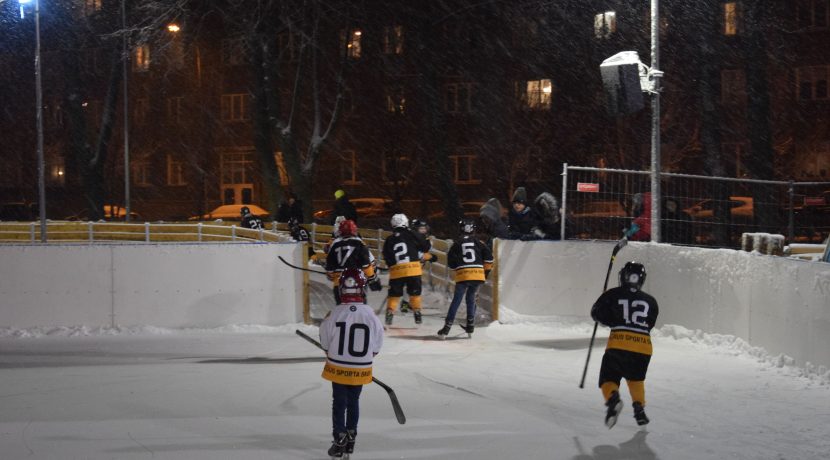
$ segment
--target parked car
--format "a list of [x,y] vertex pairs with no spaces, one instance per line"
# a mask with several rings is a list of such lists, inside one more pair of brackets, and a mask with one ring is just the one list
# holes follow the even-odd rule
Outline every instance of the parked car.
[[248,207],[253,215],[262,218],[268,218],[271,214],[264,209],[254,204],[234,204],[230,205],[221,205],[208,213],[200,216],[193,216],[187,219],[191,221],[204,220],[214,220],[218,219],[227,220],[241,221],[242,217],[241,212],[241,207]]
[[[120,205],[104,204],[103,209],[104,215],[103,219],[110,221],[126,221],[126,208]],[[85,208],[72,215],[65,217],[65,220],[74,221],[89,221],[89,210]],[[141,221],[142,219],[139,213],[131,210],[130,215],[130,221]]]
[[[742,196],[729,196],[729,205],[731,217],[733,223],[751,223],[753,218],[753,198]],[[684,210],[695,220],[713,220],[717,200],[712,199],[706,199]]]
[[[355,207],[359,221],[370,218],[375,219],[386,218],[391,217],[393,211],[393,204],[392,200],[381,198],[353,198],[349,200]],[[333,219],[333,208],[315,211],[313,215],[315,221],[325,224],[330,224]]]
[[30,221],[35,219],[35,206],[22,202],[9,202],[0,204],[0,221]]

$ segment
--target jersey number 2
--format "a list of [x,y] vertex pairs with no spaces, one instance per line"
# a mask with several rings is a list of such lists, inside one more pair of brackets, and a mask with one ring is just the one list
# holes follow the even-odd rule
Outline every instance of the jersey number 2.
[[634,324],[647,328],[648,324],[645,322],[645,318],[648,316],[649,306],[647,302],[640,300],[635,300],[629,305],[628,299],[619,299],[618,302],[623,308],[623,314],[626,324]]
[[[360,323],[354,323],[349,327],[348,336],[348,354],[354,357],[363,357],[368,353],[369,343],[369,329],[367,325]],[[342,356],[344,352],[346,337],[346,322],[336,322],[335,325],[339,330],[338,354]],[[355,334],[357,330],[363,331],[363,342],[360,350],[355,349]]]

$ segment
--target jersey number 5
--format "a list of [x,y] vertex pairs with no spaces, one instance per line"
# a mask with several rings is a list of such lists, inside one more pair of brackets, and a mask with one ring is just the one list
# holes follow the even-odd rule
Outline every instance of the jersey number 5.
[[472,263],[476,261],[475,244],[474,242],[466,242],[461,245],[462,251],[462,258],[465,263]]
[[[363,357],[368,353],[369,343],[369,328],[367,325],[360,323],[354,323],[349,327],[348,336],[348,352],[350,356],[357,357]],[[338,354],[342,356],[344,352],[346,337],[346,322],[336,322],[335,325],[338,329],[339,340],[338,345]],[[363,331],[363,342],[360,350],[355,349],[355,337],[357,329]]]
[[649,306],[647,302],[640,300],[635,300],[629,305],[628,299],[621,299],[617,301],[623,307],[623,314],[626,324],[633,324],[647,328],[649,327],[645,320],[648,316]]

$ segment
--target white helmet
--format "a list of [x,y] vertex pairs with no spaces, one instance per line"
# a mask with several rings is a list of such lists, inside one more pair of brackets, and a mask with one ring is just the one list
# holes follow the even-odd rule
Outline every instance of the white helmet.
[[405,214],[400,213],[398,214],[394,214],[391,219],[390,223],[392,228],[406,228],[409,224],[409,220]]

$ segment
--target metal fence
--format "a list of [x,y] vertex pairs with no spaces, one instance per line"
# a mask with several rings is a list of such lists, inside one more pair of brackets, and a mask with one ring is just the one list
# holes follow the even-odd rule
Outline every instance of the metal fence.
[[[661,172],[661,242],[718,247],[738,247],[743,232],[764,232],[784,235],[790,243],[822,243],[830,233],[830,182],[771,181],[737,178],[712,177]],[[619,239],[637,218],[640,229],[643,223],[650,225],[650,172],[570,166],[565,163],[563,170],[562,206],[563,210],[562,237],[570,239]]]

